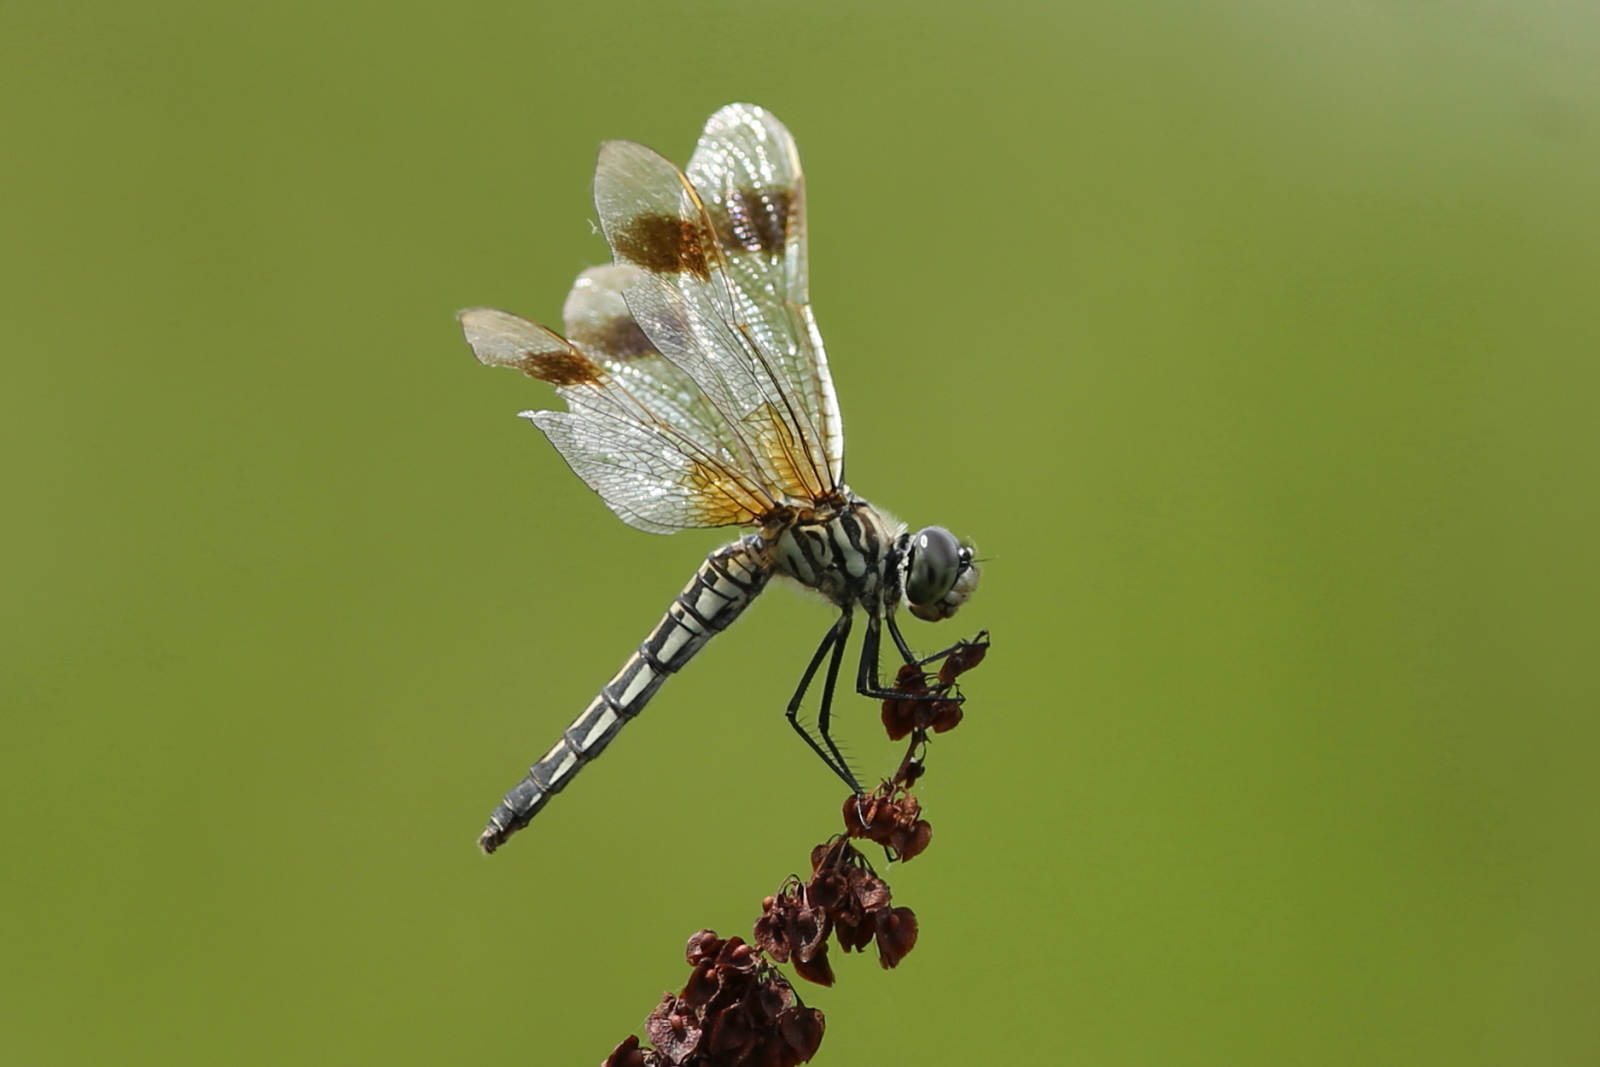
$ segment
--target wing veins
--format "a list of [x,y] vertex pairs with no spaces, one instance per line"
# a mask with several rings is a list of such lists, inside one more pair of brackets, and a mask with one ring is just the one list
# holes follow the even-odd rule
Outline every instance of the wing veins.
[[[621,426],[647,429],[663,443],[753,495],[759,493],[758,501],[765,497],[766,506],[764,510],[771,510],[777,503],[765,489],[743,473],[734,471],[690,435],[657,414],[641,400],[615,374],[608,374],[611,383],[605,389],[614,389],[629,400],[645,418],[629,414],[625,408],[620,412],[594,409],[596,415],[614,420]],[[597,397],[602,395],[605,390],[591,386],[575,388],[593,388]]]
[[[779,439],[777,443],[791,472],[810,471],[817,489],[824,493],[838,489],[830,471],[818,469],[817,457],[825,455],[820,442],[812,442],[818,432],[791,395],[784,376],[776,372],[762,347],[748,334],[753,322],[743,314],[738,297],[746,294],[736,285],[729,263],[719,244],[708,242],[703,254],[718,282],[704,281],[708,308],[739,347],[744,349],[746,373],[762,401],[788,416],[783,420],[796,440]],[[704,200],[686,174],[665,158],[641,145],[630,145],[646,153],[675,177],[681,197],[679,213],[687,223],[698,224],[699,233],[717,233]],[[705,390],[712,404],[722,413],[756,471],[764,469],[755,446],[745,433],[746,420],[733,415],[710,390]],[[649,273],[687,309],[693,300],[692,283],[676,284],[654,271]],[[734,361],[714,357],[726,347],[709,338],[713,357],[705,361],[709,372],[726,381],[724,364]],[[700,345],[702,332],[686,317],[690,337]],[[692,377],[690,370],[663,350],[663,357]],[[793,450],[796,444],[803,446],[805,464],[797,463]],[[739,392],[730,385],[727,389],[731,397]],[[807,495],[814,495],[807,485]]]
[[[766,379],[778,394],[776,400],[781,403],[788,416],[787,425],[793,428],[802,444],[810,446],[806,425],[811,420],[799,412],[781,376],[773,368],[762,347],[751,335],[752,324],[740,311],[737,291],[728,259],[720,246],[713,244],[712,248],[728,310],[725,320],[764,372]],[[680,182],[689,195],[707,232],[715,232],[709,213],[702,198],[684,173],[677,171]],[[829,474],[817,470],[816,453],[811,447],[805,447],[805,461],[818,485],[825,491],[838,489]],[[780,443],[791,470],[799,470],[787,439]],[[768,395],[767,402],[772,404],[775,399]],[[765,393],[765,383],[757,381]],[[815,434],[816,430],[813,426],[810,433]]]

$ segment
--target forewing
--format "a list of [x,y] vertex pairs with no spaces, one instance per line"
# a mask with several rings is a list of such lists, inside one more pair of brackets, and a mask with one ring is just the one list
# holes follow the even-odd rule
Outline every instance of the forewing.
[[705,206],[725,262],[736,318],[770,356],[802,411],[835,483],[842,481],[843,429],[823,344],[809,305],[805,191],[800,159],[792,136],[774,116],[753,104],[733,104],[721,109],[708,120],[686,173]]
[[743,466],[739,440],[720,411],[687,373],[662,356],[625,305],[624,293],[644,276],[642,269],[629,265],[607,265],[584,270],[576,279],[563,308],[567,339],[572,345],[607,369],[630,394],[659,418],[693,438],[710,443],[723,452],[734,466]]
[[595,198],[602,225],[617,263],[637,266],[643,274],[624,294],[631,313],[657,350],[691,378],[725,419],[763,486],[774,495],[802,502],[832,493],[839,484],[803,397],[791,384],[780,353],[750,317],[749,298],[734,281],[713,219],[690,181],[663,157],[637,143],[614,141],[603,145],[595,179]]
[[546,434],[575,472],[627,523],[652,533],[670,533],[679,528],[752,524],[773,507],[772,499],[740,469],[739,461],[714,434],[687,414],[688,407],[668,405],[660,389],[631,388],[627,376],[612,369],[612,360],[598,353],[593,357],[544,327],[503,311],[472,308],[459,316],[467,339],[481,363],[514,368],[553,385],[570,410],[523,412]]

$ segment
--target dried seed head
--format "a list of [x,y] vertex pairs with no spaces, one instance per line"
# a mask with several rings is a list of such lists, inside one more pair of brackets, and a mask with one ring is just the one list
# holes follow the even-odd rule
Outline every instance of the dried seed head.
[[945,658],[939,669],[938,675],[941,682],[947,686],[951,684],[962,674],[975,668],[985,659],[989,646],[989,639],[987,631],[983,631],[971,641],[961,643]]
[[931,676],[918,665],[905,664],[897,672],[894,688],[902,697],[883,700],[881,718],[890,740],[899,740],[918,731],[948,732],[962,721],[961,699],[958,693],[947,699],[916,699],[931,697],[945,697],[954,689],[957,678],[981,663],[988,650],[988,637],[985,631],[971,641],[961,643],[945,656],[935,675]]
[[747,1058],[758,1040],[756,1028],[742,1005],[734,1004],[717,1013],[710,1030],[709,1051],[713,1057],[734,1062],[741,1062]]
[[729,970],[747,974],[755,969],[758,959],[753,948],[742,939],[736,936],[730,938],[725,942],[717,958],[717,970],[725,975]]
[[825,1029],[825,1021],[821,1012],[815,1009],[802,1007],[793,1007],[785,1010],[778,1019],[779,1028],[789,1046],[794,1050],[799,1062],[809,1061],[819,1048]]
[[863,913],[852,913],[836,917],[834,926],[836,939],[844,952],[860,951],[871,942],[875,932],[872,922]]
[[829,869],[816,872],[806,887],[806,896],[813,906],[830,913],[848,893],[848,887],[843,872]]
[[693,1010],[669,992],[648,1019],[646,1025],[647,1034],[652,1045],[671,1064],[684,1064],[700,1044],[703,1034],[702,1023]]
[[881,966],[887,969],[895,967],[915,945],[918,934],[918,924],[914,913],[908,908],[883,908],[876,913],[876,938]]
[[763,983],[757,988],[756,1002],[764,1018],[768,1021],[777,1022],[781,1012],[799,1004],[799,999],[792,987],[786,983]]
[[723,943],[712,930],[700,930],[689,939],[686,951],[687,962],[692,966],[696,965],[704,960],[714,958],[721,949]]
[[[690,939],[687,954],[693,969],[688,983],[678,995],[667,993],[645,1024],[652,1048],[641,1048],[637,1036],[618,1045],[602,1067],[795,1067],[812,1056],[821,1037],[822,1015],[804,1006],[786,979],[754,947],[737,937],[720,939],[711,931],[701,931]],[[786,908],[804,911],[801,886],[796,881],[771,901],[771,912],[783,913]],[[821,966],[806,965],[819,976],[826,967],[825,958]]]
[[767,896],[763,901],[763,913],[754,925],[753,936],[755,944],[779,963],[788,962],[792,950],[789,938],[790,914],[798,906],[788,895],[777,897]]
[[650,1060],[645,1052],[639,1048],[639,1037],[631,1035],[614,1049],[600,1067],[650,1067]]
[[891,895],[888,885],[869,870],[863,869],[853,869],[850,873],[851,890],[857,908],[864,913],[869,913],[888,905]]
[[871,840],[891,850],[899,860],[907,861],[924,851],[932,838],[931,824],[920,818],[920,803],[905,788],[894,783],[886,783],[867,797],[850,797],[844,805],[844,819],[849,836]]
[[800,907],[791,913],[788,934],[795,959],[806,962],[825,949],[826,939],[831,929],[831,921],[823,909]]
[[944,733],[953,728],[961,722],[964,715],[961,705],[954,701],[931,701],[924,704],[924,714],[918,717],[918,724],[931,729],[936,733]]
[[694,969],[680,996],[684,1003],[694,1009],[698,1009],[711,1002],[719,990],[720,983],[716,967],[712,960],[704,960]]
[[801,977],[815,984],[831,987],[836,979],[828,957],[826,942],[809,959],[803,960],[796,958],[791,961],[796,973]]
[[892,741],[898,741],[908,736],[915,727],[915,715],[916,701],[886,699],[882,706],[881,719],[888,737]]
[[896,852],[901,861],[908,861],[925,850],[931,841],[932,833],[931,825],[925,820],[918,819],[908,827],[900,827],[896,829],[889,846]]
[[926,771],[926,767],[923,761],[924,752],[917,751],[917,746],[913,744],[913,749],[909,752],[894,776],[892,781],[897,785],[908,789],[916,783]]
[[[918,708],[923,701],[912,699],[890,699],[883,700],[881,718],[890,739],[898,741],[908,735],[917,726]],[[928,693],[929,676],[917,667],[909,664],[901,667],[895,677],[894,689],[902,694],[917,695]]]

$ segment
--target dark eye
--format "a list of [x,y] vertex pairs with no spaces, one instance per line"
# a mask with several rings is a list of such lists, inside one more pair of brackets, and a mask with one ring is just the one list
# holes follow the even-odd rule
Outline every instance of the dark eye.
[[911,538],[905,593],[910,604],[925,607],[936,603],[950,592],[955,583],[961,568],[961,548],[955,537],[942,527],[933,526],[922,529]]

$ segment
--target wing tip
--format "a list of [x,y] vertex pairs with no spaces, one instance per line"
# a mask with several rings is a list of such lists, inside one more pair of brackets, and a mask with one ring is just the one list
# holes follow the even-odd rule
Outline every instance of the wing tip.
[[759,105],[752,103],[740,101],[735,101],[720,107],[710,118],[706,124],[709,126],[728,116],[745,115],[759,119],[764,118],[769,119],[773,118],[771,112]]
[[786,126],[771,110],[756,104],[745,102],[734,102],[720,108],[707,120],[701,138],[741,127],[756,127],[765,131],[766,135],[780,141],[792,142],[793,138]]

